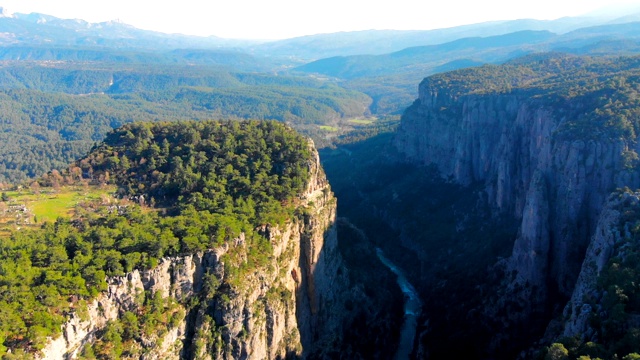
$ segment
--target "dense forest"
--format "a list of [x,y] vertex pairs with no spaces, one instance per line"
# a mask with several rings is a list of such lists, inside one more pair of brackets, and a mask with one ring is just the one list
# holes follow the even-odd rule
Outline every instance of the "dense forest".
[[[513,60],[501,65],[487,65],[428,77],[420,85],[426,92],[439,93],[446,87],[446,92],[438,95],[453,99],[472,94],[510,94],[533,98],[554,114],[567,119],[557,131],[557,136],[568,139],[622,138],[635,141],[640,128],[640,101],[638,95],[640,88],[637,80],[640,75],[640,56],[620,57],[596,57],[574,56],[557,53],[546,53],[533,55]],[[449,109],[446,111],[459,111],[462,109]]]
[[134,121],[152,121],[212,119],[237,119],[276,120],[290,124],[322,140],[320,126],[336,124],[349,118],[361,116],[366,113],[370,98],[363,94],[313,79],[248,73],[230,73],[206,67],[197,68],[157,66],[130,66],[134,69],[126,71],[114,65],[78,64],[61,63],[48,66],[38,63],[6,63],[0,70],[0,135],[0,182],[17,182],[38,176],[52,169],[61,169],[85,153],[93,143],[99,141],[112,129]]
[[[155,266],[160,258],[194,252],[215,247],[243,234],[250,255],[244,261],[228,259],[229,269],[224,281],[239,281],[246,272],[264,265],[270,254],[270,243],[255,230],[261,224],[277,224],[292,216],[297,199],[309,177],[310,150],[308,141],[289,128],[277,122],[204,122],[138,123],[127,125],[109,134],[104,142],[66,171],[51,173],[38,180],[41,189],[60,186],[59,179],[68,178],[73,182],[112,183],[118,186],[117,198],[130,200],[115,207],[96,204],[78,204],[72,218],[59,218],[55,223],[47,222],[37,229],[17,231],[2,239],[0,267],[0,327],[3,353],[11,348],[10,358],[30,358],[45,345],[48,337],[57,335],[69,312],[81,313],[87,302],[106,288],[106,276],[119,276],[136,269],[144,269]],[[123,350],[121,340],[127,341],[143,328],[152,332],[168,323],[182,320],[185,314],[176,313],[171,301],[152,294],[141,294],[141,304],[147,304],[148,314],[127,314],[117,329],[107,328],[102,338],[109,343],[98,342],[89,352],[99,358],[118,358]],[[222,284],[212,282],[211,297]]]

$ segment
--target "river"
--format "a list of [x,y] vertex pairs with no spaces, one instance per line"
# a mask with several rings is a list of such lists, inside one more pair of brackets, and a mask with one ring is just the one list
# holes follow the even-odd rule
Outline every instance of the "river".
[[403,271],[388,259],[380,248],[376,248],[377,255],[381,262],[391,270],[397,277],[397,282],[405,296],[404,318],[404,322],[402,327],[399,345],[394,358],[396,360],[403,360],[408,359],[412,351],[415,337],[418,317],[420,316],[422,308],[422,303],[413,285],[407,279]]

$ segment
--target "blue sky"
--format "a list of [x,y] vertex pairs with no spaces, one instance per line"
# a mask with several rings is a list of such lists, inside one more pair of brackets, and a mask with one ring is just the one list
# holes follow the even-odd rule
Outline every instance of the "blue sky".
[[325,0],[321,1],[305,0],[185,0],[178,1],[122,0],[0,0],[0,5],[13,12],[29,13],[38,12],[64,18],[75,18],[98,22],[118,19],[139,28],[164,32],[206,36],[213,35],[228,38],[273,39],[332,32],[377,29],[419,30],[441,28],[495,20],[506,20],[526,18],[545,19],[554,19],[565,16],[577,16],[611,5],[640,7],[640,0],[540,0],[536,1],[500,0],[467,1],[455,0],[420,1],[416,0]]

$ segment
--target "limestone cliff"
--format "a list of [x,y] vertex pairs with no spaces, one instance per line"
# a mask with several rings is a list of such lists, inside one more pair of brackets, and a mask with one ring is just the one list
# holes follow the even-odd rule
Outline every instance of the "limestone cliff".
[[479,182],[483,183],[489,202],[497,214],[509,216],[520,222],[520,233],[514,244],[513,254],[509,261],[509,268],[517,272],[517,282],[536,289],[544,297],[547,280],[566,296],[571,294],[590,236],[594,231],[598,216],[609,193],[618,187],[640,185],[638,172],[627,167],[623,155],[627,152],[637,152],[637,146],[624,139],[589,140],[561,138],[553,135],[566,118],[549,104],[516,92],[505,94],[467,95],[452,97],[446,94],[447,89],[438,90],[428,81],[421,83],[419,99],[405,112],[395,143],[399,150],[415,161],[436,166],[444,176],[466,185]]
[[614,256],[616,244],[622,243],[625,237],[624,230],[625,224],[622,218],[621,205],[625,202],[633,202],[636,208],[639,200],[636,194],[625,193],[621,196],[617,194],[612,195],[601,213],[597,226],[587,250],[583,264],[571,298],[567,304],[563,313],[562,336],[591,338],[595,333],[589,324],[593,309],[589,303],[603,295],[597,293],[597,280],[611,257]]
[[[615,98],[624,92],[624,87],[608,87],[596,82],[590,90],[582,87],[584,64],[565,64],[560,68],[554,68],[553,61],[538,59],[523,66],[511,64],[492,68],[471,69],[427,78],[419,86],[419,97],[405,113],[394,141],[395,147],[412,162],[436,167],[442,176],[463,185],[476,185],[482,188],[482,199],[490,206],[493,216],[519,225],[510,256],[499,263],[501,287],[485,297],[484,310],[489,320],[498,322],[503,330],[516,323],[526,332],[532,321],[548,321],[556,309],[564,307],[565,301],[576,295],[574,288],[580,272],[585,270],[585,255],[593,235],[603,231],[598,222],[605,222],[609,212],[603,212],[606,200],[613,191],[622,187],[637,188],[640,184],[640,173],[636,165],[639,145],[633,132],[618,132],[624,125],[614,125],[615,110],[602,111],[607,105],[608,97]],[[580,319],[571,318],[567,329],[580,327]],[[492,339],[496,348],[501,341],[498,335]],[[594,75],[608,68],[604,65]]]
[[43,359],[75,359],[84,345],[92,343],[108,322],[122,317],[125,312],[137,312],[141,306],[139,296],[146,292],[157,293],[176,300],[180,307],[172,313],[182,315],[169,327],[155,334],[148,334],[138,339],[139,347],[144,348],[142,359],[195,359],[208,358],[231,359],[270,359],[305,356],[323,331],[339,325],[338,314],[333,312],[332,307],[342,286],[346,286],[346,273],[337,250],[337,237],[335,225],[336,203],[319,163],[317,152],[313,149],[312,161],[308,164],[311,176],[304,193],[299,197],[296,215],[282,226],[265,225],[256,230],[268,240],[273,251],[268,257],[266,266],[243,272],[241,277],[232,278],[235,264],[246,262],[250,253],[243,235],[220,247],[194,254],[162,259],[155,268],[145,271],[134,271],[125,276],[108,279],[108,289],[88,304],[87,311],[78,311],[70,315],[67,323],[63,327],[63,336],[52,340],[43,351]]
[[611,194],[600,215],[596,229],[592,236],[572,295],[563,312],[550,322],[544,337],[544,344],[561,342],[565,339],[572,339],[579,347],[568,346],[572,354],[586,351],[587,348],[597,349],[603,358],[624,357],[627,353],[637,351],[637,343],[630,341],[630,334],[636,333],[640,327],[638,316],[638,294],[635,283],[638,276],[638,227],[640,216],[640,194],[625,188]]

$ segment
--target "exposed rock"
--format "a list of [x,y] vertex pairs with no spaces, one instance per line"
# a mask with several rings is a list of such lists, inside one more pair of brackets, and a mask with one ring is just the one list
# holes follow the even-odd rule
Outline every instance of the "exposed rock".
[[[637,241],[634,229],[637,225],[637,220],[640,213],[640,193],[625,189],[611,194],[602,212],[586,253],[579,276],[570,299],[567,303],[562,314],[552,321],[548,327],[544,339],[546,343],[551,343],[561,338],[574,338],[584,342],[602,342],[603,333],[602,324],[614,316],[611,312],[611,305],[607,303],[606,293],[611,285],[612,280],[602,276],[608,265],[616,269],[620,268],[635,245]],[[624,328],[628,331],[632,331],[640,326],[636,315],[631,314],[628,318],[621,317]],[[609,262],[613,258],[617,259],[614,266]],[[634,297],[633,293],[624,296]]]
[[[563,312],[565,318],[562,336],[587,338],[594,333],[590,329],[589,322],[592,310],[588,300],[597,298],[596,289],[597,278],[612,255],[615,244],[621,241],[623,236],[620,232],[621,212],[617,209],[624,199],[614,194],[601,213],[597,226],[586,253],[578,279],[574,288],[573,293]],[[631,197],[626,192],[624,198]],[[634,202],[638,202],[637,195]]]
[[[640,184],[638,172],[625,168],[622,153],[638,148],[622,139],[594,140],[572,140],[555,137],[554,132],[565,119],[542,101],[514,94],[465,95],[454,99],[445,92],[434,93],[425,80],[421,86],[419,99],[406,111],[395,139],[396,147],[410,159],[425,164],[435,164],[443,175],[465,185],[477,182],[484,183],[489,202],[497,214],[507,215],[521,222],[519,239],[515,243],[510,268],[518,272],[517,281],[521,283],[540,284],[548,277],[561,293],[567,296],[571,294],[590,235],[594,231],[598,216],[609,193],[622,185],[633,187]],[[548,258],[548,262],[534,264],[530,260],[534,251],[537,259]]]
[[[404,114],[393,144],[414,163],[436,166],[443,176],[464,185],[482,184],[494,216],[509,218],[520,225],[511,256],[502,263],[505,276],[501,291],[494,296],[494,308],[486,307],[492,319],[502,312],[505,323],[519,322],[521,327],[538,314],[549,317],[553,306],[564,306],[563,300],[576,295],[574,288],[580,271],[586,272],[584,260],[591,237],[596,234],[598,221],[605,221],[601,216],[607,197],[617,188],[625,187],[636,188],[640,185],[639,171],[625,163],[625,153],[638,153],[639,145],[621,137],[583,138],[557,135],[557,131],[567,119],[565,112],[547,99],[532,96],[524,90],[457,93],[447,87],[435,84],[428,77],[420,86],[419,98]],[[583,328],[580,318],[571,318],[569,329]],[[572,304],[574,316],[581,311]],[[587,109],[588,105],[572,104],[577,107]],[[509,309],[507,303],[518,304]]]
[[208,358],[235,359],[272,359],[306,355],[327,329],[335,329],[340,326],[340,314],[332,312],[332,305],[341,292],[348,288],[341,258],[337,251],[336,218],[336,203],[320,165],[317,153],[313,148],[314,156],[309,165],[311,176],[306,192],[300,195],[298,215],[281,227],[265,226],[257,230],[270,241],[273,249],[267,269],[250,273],[238,283],[225,290],[225,299],[201,298],[199,306],[189,307],[188,303],[191,298],[201,296],[205,274],[212,274],[222,281],[225,275],[224,255],[234,251],[241,251],[246,245],[244,235],[220,247],[196,254],[162,259],[155,268],[145,271],[133,271],[125,276],[108,279],[108,290],[101,294],[88,305],[88,315],[83,318],[73,313],[63,327],[63,335],[51,341],[43,351],[43,359],[75,359],[83,345],[93,342],[97,332],[109,322],[137,308],[136,296],[144,291],[159,292],[165,297],[170,296],[179,301],[188,314],[178,325],[164,333],[162,341],[154,342],[161,345],[151,349],[144,357],[150,359]]

